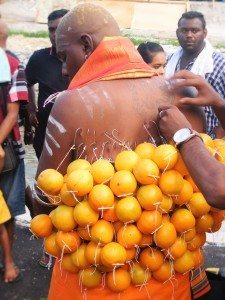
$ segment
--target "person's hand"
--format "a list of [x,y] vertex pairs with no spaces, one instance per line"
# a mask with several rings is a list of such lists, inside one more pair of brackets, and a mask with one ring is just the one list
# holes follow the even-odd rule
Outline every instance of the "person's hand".
[[37,117],[36,112],[29,112],[29,119],[31,126],[36,127],[37,127],[39,123]]
[[170,105],[166,106],[159,106],[158,110],[159,112],[158,116],[158,120],[159,130],[166,139],[168,143],[172,138],[176,131],[177,131],[182,128],[192,128],[191,124],[190,123],[186,118],[183,113],[179,111],[179,109],[175,106]]
[[34,135],[34,131],[31,129],[29,130],[25,129],[24,134],[24,143],[25,145],[29,145],[33,144]]
[[175,75],[168,80],[170,90],[173,91],[180,90],[180,88],[189,87],[195,87],[197,90],[197,95],[195,98],[185,97],[181,98],[178,102],[180,104],[188,104],[202,106],[216,106],[214,107],[220,106],[223,101],[224,101],[221,97],[206,80],[202,77],[198,75],[196,75],[191,72],[186,70],[182,70],[174,74]]

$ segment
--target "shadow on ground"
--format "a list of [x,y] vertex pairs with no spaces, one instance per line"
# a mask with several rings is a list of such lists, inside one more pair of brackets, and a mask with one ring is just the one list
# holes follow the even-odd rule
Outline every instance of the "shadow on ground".
[[31,234],[28,228],[17,225],[16,230],[14,248],[14,255],[16,263],[20,269],[23,276],[22,280],[18,282],[14,283],[8,284],[3,283],[2,277],[0,283],[0,300],[42,300],[47,299],[51,273],[48,269],[42,267],[38,264],[38,260],[42,254],[42,240],[31,239]]

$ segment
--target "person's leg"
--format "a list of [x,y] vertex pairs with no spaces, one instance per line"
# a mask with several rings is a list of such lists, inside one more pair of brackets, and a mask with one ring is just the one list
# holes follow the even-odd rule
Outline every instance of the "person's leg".
[[5,283],[14,281],[18,278],[19,274],[19,271],[17,267],[15,266],[12,255],[12,249],[9,238],[7,230],[4,224],[0,224],[0,242],[2,249],[3,256],[4,270],[4,281],[7,282]]
[[16,219],[12,218],[10,220],[5,223],[5,227],[7,231],[8,237],[9,239],[10,249],[12,252],[13,238],[14,240],[15,224],[15,220]]

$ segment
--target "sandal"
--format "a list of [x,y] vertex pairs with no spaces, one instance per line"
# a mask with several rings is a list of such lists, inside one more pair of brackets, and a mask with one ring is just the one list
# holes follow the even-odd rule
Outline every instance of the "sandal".
[[53,267],[53,264],[52,257],[48,255],[44,254],[38,262],[40,266],[45,267],[43,268],[47,268],[49,269]]

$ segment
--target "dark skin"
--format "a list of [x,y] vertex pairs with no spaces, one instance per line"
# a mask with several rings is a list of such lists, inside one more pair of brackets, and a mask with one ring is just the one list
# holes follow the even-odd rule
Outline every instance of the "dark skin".
[[202,23],[200,19],[196,18],[191,19],[187,19],[183,18],[180,22],[178,28],[176,32],[179,43],[183,50],[183,54],[181,58],[181,63],[180,65],[181,69],[185,69],[186,67],[193,59],[197,57],[204,47],[204,44],[205,46],[204,40],[207,34],[207,30],[204,28]]
[[[64,174],[68,165],[74,158],[79,157],[87,158],[90,162],[97,157],[103,156],[104,158],[113,160],[118,152],[122,150],[122,145],[125,141],[132,149],[137,144],[147,140],[153,140],[158,144],[163,143],[159,136],[156,123],[159,105],[176,104],[179,98],[181,97],[180,93],[171,93],[168,89],[163,77],[157,76],[152,78],[135,79],[126,79],[110,81],[102,81],[89,84],[81,88],[65,92],[58,96],[51,112],[47,130],[50,134],[46,134],[45,144],[40,158],[37,172],[37,176],[46,168],[59,168],[58,170]],[[85,24],[79,25],[65,22],[60,24],[56,33],[57,51],[59,56],[66,64],[69,77],[72,78],[95,49],[107,32],[112,36],[119,35],[118,25],[109,16],[109,21],[102,26],[92,27],[92,34],[84,33],[87,29]],[[203,116],[200,108],[195,111],[191,111],[189,106],[186,106],[181,109],[190,119],[195,129],[201,132],[204,130],[204,125]],[[76,151],[72,151],[66,156],[69,150],[75,144]],[[114,143],[115,137],[121,142]],[[80,33],[78,29],[80,25],[82,29]],[[100,23],[100,18],[96,16]],[[74,18],[70,19],[74,22]]]
[[[205,147],[203,143],[198,137],[194,137],[182,145],[180,149],[180,152],[185,163],[190,173],[190,174],[210,205],[220,209],[225,209],[225,188],[224,184],[225,172],[225,166],[216,160]],[[225,102],[203,78],[188,71],[180,71],[171,78],[172,85],[170,89],[174,91],[182,87],[193,86],[198,90],[198,96],[194,99],[188,97],[182,98],[177,102],[184,104],[205,105],[211,105],[220,121],[222,126],[225,127]],[[167,140],[170,140],[176,131],[182,128],[192,128],[191,124],[183,114],[174,106],[159,106],[159,111],[163,111],[159,120],[160,131]],[[177,79],[184,79],[181,81],[174,81]]]

